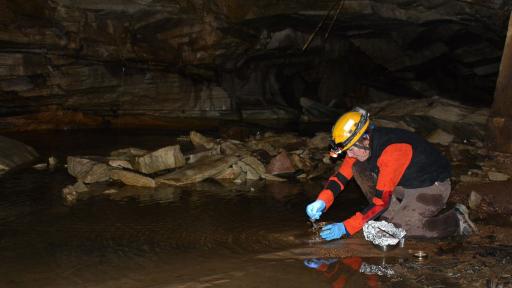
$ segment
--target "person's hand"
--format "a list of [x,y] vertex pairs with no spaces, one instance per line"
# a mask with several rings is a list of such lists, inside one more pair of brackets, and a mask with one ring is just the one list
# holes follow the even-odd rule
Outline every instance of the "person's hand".
[[343,223],[335,223],[324,226],[320,232],[320,236],[324,239],[329,241],[330,240],[338,239],[342,237],[343,235],[347,235],[347,232],[345,227]]
[[314,220],[318,220],[321,215],[326,207],[326,205],[324,201],[320,200],[317,200],[307,205],[306,210],[306,212],[310,219],[314,221]]
[[304,261],[304,265],[310,268],[315,269],[316,269],[322,265],[329,265],[338,261],[338,259],[334,258],[325,258],[327,259],[319,258],[313,258],[311,259],[305,259]]

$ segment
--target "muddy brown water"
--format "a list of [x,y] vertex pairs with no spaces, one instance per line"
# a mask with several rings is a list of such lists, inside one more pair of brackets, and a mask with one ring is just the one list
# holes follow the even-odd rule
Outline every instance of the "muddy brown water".
[[[97,196],[81,200],[71,207],[64,205],[60,195],[62,188],[76,181],[61,167],[52,172],[25,168],[3,175],[0,180],[0,287],[243,287],[330,287],[343,280],[349,287],[367,287],[386,280],[374,275],[370,277],[349,264],[366,259],[335,259],[330,261],[327,272],[305,266],[303,261],[315,254],[299,256],[278,252],[311,247],[309,226],[303,210],[321,188],[320,181],[306,184],[298,182],[256,184],[241,188],[227,188],[211,181],[187,188],[162,187],[152,190],[126,188],[115,194]],[[107,155],[109,151],[130,146],[148,149],[154,149],[175,143],[178,133],[145,130],[129,131],[73,131],[6,134],[35,147],[44,159],[51,155],[55,156],[63,163],[66,155]],[[331,221],[343,218],[366,205],[361,193],[346,191],[322,220]],[[279,255],[276,257],[260,257],[263,255]],[[382,261],[373,259],[367,263]]]

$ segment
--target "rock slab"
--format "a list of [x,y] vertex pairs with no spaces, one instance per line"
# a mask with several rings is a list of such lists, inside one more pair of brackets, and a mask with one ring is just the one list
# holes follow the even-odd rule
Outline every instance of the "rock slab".
[[32,162],[38,158],[39,156],[35,150],[31,147],[24,144],[18,141],[2,136],[0,136],[0,171],[6,171],[19,166],[25,164]]
[[222,157],[224,156],[214,156],[212,157],[204,158],[194,163],[168,174],[161,176],[156,179],[157,183],[164,183],[174,185],[182,185],[195,183],[219,174],[238,161],[238,157],[232,156]]
[[111,178],[115,180],[118,180],[122,182],[127,185],[143,187],[156,187],[156,185],[154,179],[129,171],[123,170],[113,170],[111,173]]
[[186,162],[179,145],[165,147],[140,157],[136,157],[134,161],[134,168],[138,171],[147,174],[149,174],[168,169],[184,166]]
[[91,183],[100,182],[109,180],[112,168],[105,163],[101,163],[99,159],[92,159],[81,157],[67,156],[67,163],[68,173],[73,176],[78,180],[88,184]]

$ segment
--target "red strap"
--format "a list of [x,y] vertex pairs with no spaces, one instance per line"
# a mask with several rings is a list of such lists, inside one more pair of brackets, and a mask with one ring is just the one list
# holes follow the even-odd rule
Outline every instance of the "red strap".
[[372,199],[372,201],[374,205],[384,205],[384,201],[383,203],[382,199],[375,197]]
[[[342,174],[348,180],[353,177],[352,167],[356,160],[356,158],[345,157],[342,163],[338,169],[338,172]],[[326,210],[331,206],[334,201],[334,191],[327,189],[323,189],[318,196],[317,199],[326,202]],[[330,177],[328,181],[334,181],[339,184],[342,191],[345,187],[338,179],[335,174]],[[326,187],[328,186],[330,185],[326,185]]]
[[353,177],[353,172],[352,168],[357,159],[356,158],[348,157],[349,156],[345,157],[341,165],[339,166],[338,171],[340,173],[344,176],[349,180]]
[[319,200],[323,200],[326,205],[326,210],[331,206],[334,200],[334,197],[333,192],[327,189],[325,189],[321,191],[317,198]]

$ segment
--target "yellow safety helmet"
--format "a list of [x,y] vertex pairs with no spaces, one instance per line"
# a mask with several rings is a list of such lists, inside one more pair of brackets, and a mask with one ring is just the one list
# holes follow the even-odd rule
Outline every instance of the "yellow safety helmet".
[[369,118],[369,113],[363,109],[356,106],[353,110],[344,114],[337,120],[332,129],[332,137],[331,150],[338,154],[348,149],[355,144],[366,131],[370,123]]

